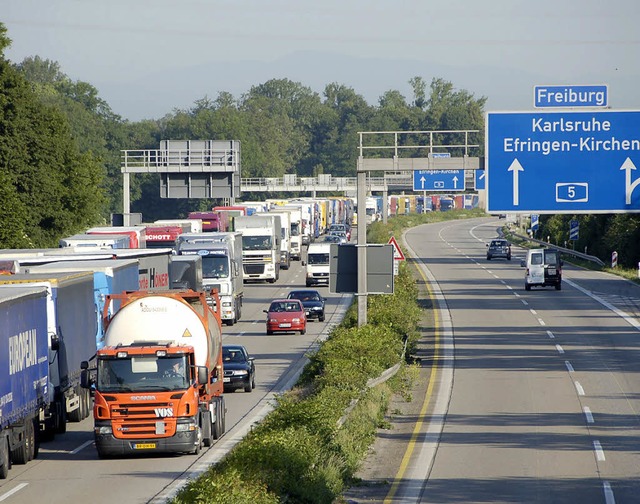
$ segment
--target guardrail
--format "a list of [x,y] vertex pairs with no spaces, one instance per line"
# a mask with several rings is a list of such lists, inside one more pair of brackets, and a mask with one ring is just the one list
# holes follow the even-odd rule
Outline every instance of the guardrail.
[[579,252],[572,249],[570,249],[551,244],[547,242],[539,240],[515,233],[511,232],[511,236],[512,235],[522,240],[535,243],[545,247],[551,247],[560,251],[564,254],[580,258],[581,259],[596,263],[602,267],[606,266],[604,262],[597,257]]

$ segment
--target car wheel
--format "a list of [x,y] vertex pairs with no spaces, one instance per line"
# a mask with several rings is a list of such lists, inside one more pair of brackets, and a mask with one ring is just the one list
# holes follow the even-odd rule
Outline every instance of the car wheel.
[[319,320],[318,318],[319,322],[323,322],[325,321],[325,317],[323,313],[319,318]]
[[306,327],[304,330],[303,328],[300,332],[301,336],[302,335],[306,334]]
[[555,287],[556,290],[561,290],[561,284],[560,282],[556,284]]
[[245,384],[244,389],[245,392],[252,392],[251,376],[249,379],[247,383]]
[[487,255],[486,259],[489,261],[491,260],[491,256]]

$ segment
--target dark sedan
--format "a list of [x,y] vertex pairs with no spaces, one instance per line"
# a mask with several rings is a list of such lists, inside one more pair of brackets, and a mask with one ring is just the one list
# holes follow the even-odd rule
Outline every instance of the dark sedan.
[[255,369],[254,358],[250,356],[245,347],[241,345],[223,345],[223,379],[225,392],[234,390],[238,388],[244,388],[244,392],[251,392],[255,386]]
[[288,295],[288,299],[297,299],[301,301],[306,313],[308,319],[316,318],[321,322],[325,320],[325,303],[326,299],[316,290],[304,289],[299,290],[292,290]]

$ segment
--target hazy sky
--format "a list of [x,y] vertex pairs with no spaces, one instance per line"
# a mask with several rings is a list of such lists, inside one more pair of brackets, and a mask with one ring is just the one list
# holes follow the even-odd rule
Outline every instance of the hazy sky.
[[374,105],[387,89],[398,89],[411,101],[408,79],[417,75],[429,82],[435,77],[450,81],[457,88],[488,98],[487,110],[531,110],[534,84],[609,84],[609,104],[616,109],[637,109],[640,105],[640,2],[636,0],[331,0],[313,1],[297,0],[0,0],[0,18],[13,42],[5,55],[14,62],[35,55],[58,62],[66,75],[93,84],[115,112],[128,119],[159,118],[176,108],[187,108],[204,95],[214,99],[221,90],[238,96],[270,78],[289,78],[319,92],[331,82],[349,85]]

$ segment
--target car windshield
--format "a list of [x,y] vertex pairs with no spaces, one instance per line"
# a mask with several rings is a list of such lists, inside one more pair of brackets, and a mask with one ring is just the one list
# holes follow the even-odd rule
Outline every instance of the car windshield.
[[545,250],[544,257],[545,255],[545,264],[557,264],[558,262],[558,255],[557,251],[553,250]]
[[541,253],[536,253],[531,255],[531,264],[534,265],[539,265],[543,264],[543,258]]
[[301,311],[299,302],[289,302],[283,301],[281,302],[276,302],[272,303],[269,309],[270,312],[284,312]]
[[316,292],[293,292],[289,294],[289,298],[293,299],[297,299],[303,301],[317,301],[320,299],[318,293]]
[[499,247],[506,246],[506,242],[502,241],[500,241],[494,240],[496,241],[492,241],[490,246],[493,247]]
[[223,348],[223,362],[245,362],[246,360],[244,354],[240,348]]

